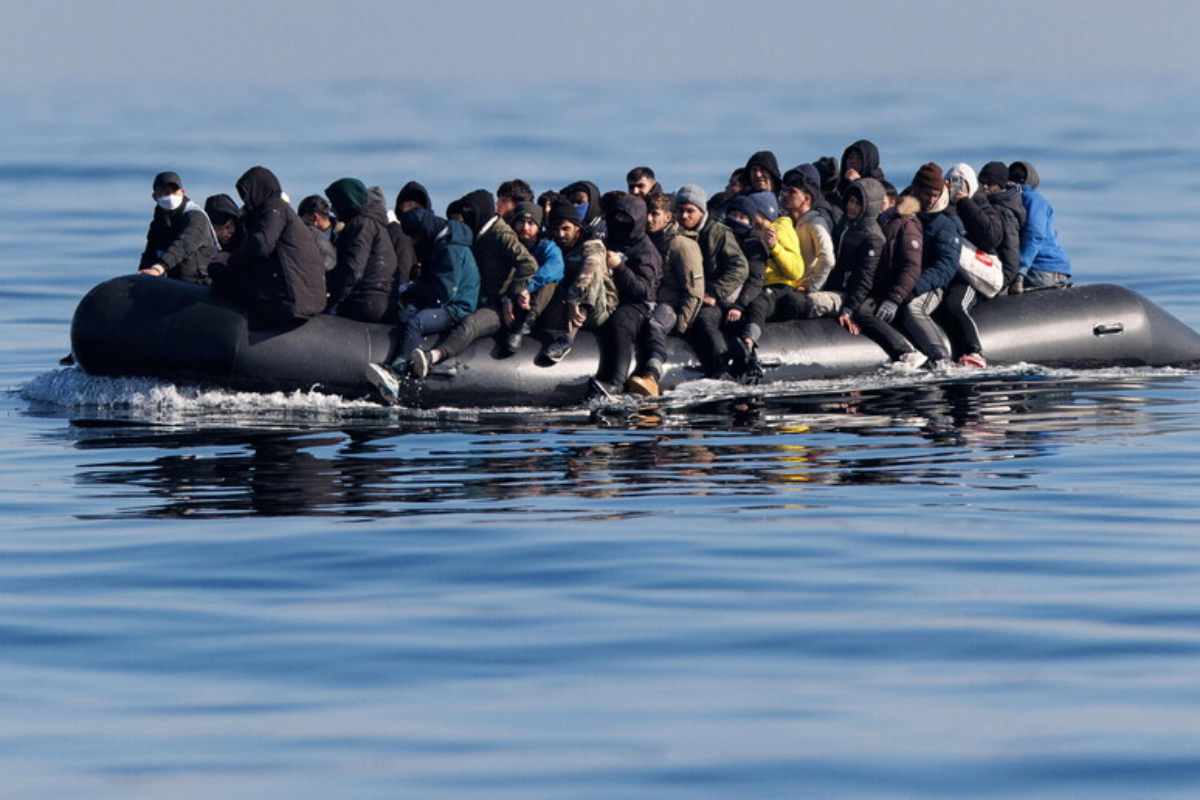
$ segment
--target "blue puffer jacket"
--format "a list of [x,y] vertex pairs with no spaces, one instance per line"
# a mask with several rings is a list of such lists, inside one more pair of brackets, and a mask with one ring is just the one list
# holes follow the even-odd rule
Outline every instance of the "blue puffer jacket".
[[527,288],[530,294],[534,294],[546,285],[559,283],[563,278],[565,266],[563,256],[560,247],[551,239],[541,238],[530,251],[539,265],[538,269],[530,280]]
[[1022,270],[1053,272],[1071,275],[1071,267],[1069,259],[1057,240],[1057,233],[1054,227],[1055,211],[1047,199],[1033,186],[1025,185],[1022,192],[1022,201],[1027,213],[1026,223],[1021,230],[1020,263]]
[[925,213],[917,215],[922,222],[924,235],[923,248],[923,265],[921,275],[912,292],[914,297],[936,289],[944,289],[952,282],[958,271],[963,237],[965,233],[961,221],[957,218],[942,212],[934,213]]

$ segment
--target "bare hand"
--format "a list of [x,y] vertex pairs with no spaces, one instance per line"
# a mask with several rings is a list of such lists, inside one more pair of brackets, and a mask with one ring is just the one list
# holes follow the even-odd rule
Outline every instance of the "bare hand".
[[149,267],[139,270],[140,274],[156,277],[162,276],[166,274],[166,269],[164,265],[160,264],[154,264]]
[[703,298],[703,305],[708,306],[712,306],[716,305],[716,300],[712,295],[705,294]]
[[516,304],[523,310],[530,310],[531,306],[531,297],[528,290],[523,290],[516,296]]
[[850,182],[856,181],[860,179],[861,177],[860,173],[854,169],[848,169],[845,174],[845,179]]
[[624,262],[622,255],[617,251],[607,251],[607,263],[610,269],[616,269],[621,267]]
[[731,323],[739,321],[742,316],[742,311],[736,308],[730,308],[727,313],[726,320]]
[[510,298],[506,298],[502,301],[501,314],[505,326],[511,326],[515,320],[515,316],[513,310],[513,302]]
[[839,325],[855,336],[860,335],[862,329],[853,320],[850,314],[846,313],[842,313],[838,318]]
[[586,323],[587,318],[587,314],[583,307],[578,305],[571,305],[571,321],[574,326],[581,327]]

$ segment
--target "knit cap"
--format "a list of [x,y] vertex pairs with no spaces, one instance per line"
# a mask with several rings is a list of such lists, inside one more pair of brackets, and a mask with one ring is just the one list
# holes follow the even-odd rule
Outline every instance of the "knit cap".
[[696,206],[701,209],[706,209],[708,197],[704,189],[696,184],[686,184],[677,191],[675,198],[677,206],[684,203],[688,203]]
[[516,205],[512,214],[513,223],[519,222],[527,217],[540,227],[543,220],[543,212],[541,207],[532,201],[520,201]]
[[922,192],[936,195],[944,189],[945,183],[943,171],[939,165],[933,162],[929,162],[922,166],[916,173],[912,182],[913,192],[919,196]]

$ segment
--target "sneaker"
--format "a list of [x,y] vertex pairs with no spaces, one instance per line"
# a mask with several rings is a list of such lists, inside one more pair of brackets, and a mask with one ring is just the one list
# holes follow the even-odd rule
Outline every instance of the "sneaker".
[[417,379],[423,379],[428,375],[431,364],[430,354],[422,348],[418,347],[409,354],[408,361],[412,376]]
[[659,385],[653,375],[647,374],[635,374],[629,378],[625,385],[625,391],[631,394],[648,397],[658,397],[661,393]]
[[585,398],[586,403],[596,400],[610,401],[615,400],[617,396],[615,391],[594,376],[589,379],[587,392]]
[[929,364],[929,369],[933,371],[947,371],[954,367],[954,362],[947,358],[948,359],[936,359]]
[[905,366],[913,369],[917,369],[925,365],[929,358],[919,351],[913,351],[902,354],[896,361]]
[[573,345],[571,340],[566,337],[559,337],[555,339],[544,349],[543,354],[546,359],[554,363],[557,363],[569,355],[572,350]]
[[969,353],[961,356],[957,361],[960,366],[983,369],[987,367],[987,361],[980,353]]
[[379,392],[385,402],[394,405],[399,402],[399,392],[400,384],[398,376],[389,368],[379,364],[371,363],[367,365],[366,378]]

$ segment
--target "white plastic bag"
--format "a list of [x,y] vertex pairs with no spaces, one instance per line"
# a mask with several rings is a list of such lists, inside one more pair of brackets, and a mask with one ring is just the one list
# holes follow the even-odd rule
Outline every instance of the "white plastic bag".
[[982,296],[989,299],[996,296],[1003,285],[1003,269],[1000,257],[980,251],[964,240],[960,254],[959,271],[974,289]]

